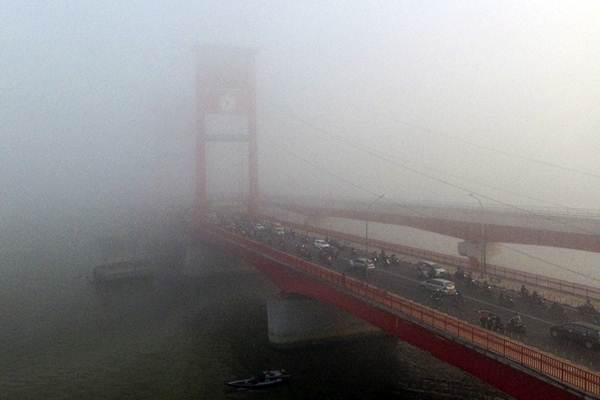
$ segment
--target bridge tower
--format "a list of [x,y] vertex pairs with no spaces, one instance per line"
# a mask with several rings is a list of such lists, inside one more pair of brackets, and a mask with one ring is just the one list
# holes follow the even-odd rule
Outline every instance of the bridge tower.
[[[251,48],[212,46],[199,46],[197,50],[197,118],[196,159],[196,210],[201,216],[207,212],[209,204],[209,190],[207,153],[210,143],[247,143],[248,169],[248,186],[247,207],[250,214],[257,212],[259,202],[256,121],[255,51]],[[235,131],[215,129],[215,120],[222,121],[232,117],[239,117],[244,123],[236,127]]]

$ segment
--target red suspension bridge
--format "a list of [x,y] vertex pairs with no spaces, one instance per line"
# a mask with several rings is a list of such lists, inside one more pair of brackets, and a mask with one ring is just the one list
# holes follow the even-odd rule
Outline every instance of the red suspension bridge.
[[[380,209],[368,212],[364,206],[353,207],[341,201],[335,206],[296,201],[268,200],[259,196],[258,177],[257,136],[253,53],[240,49],[225,49],[207,48],[203,50],[198,72],[199,125],[197,145],[197,206],[193,222],[196,239],[227,252],[238,254],[271,279],[283,292],[299,294],[334,305],[431,354],[443,361],[462,369],[519,399],[564,399],[600,397],[600,377],[592,362],[585,366],[545,349],[475,326],[472,321],[425,305],[387,283],[383,284],[348,276],[332,268],[301,258],[290,251],[240,233],[218,224],[212,216],[221,209],[209,207],[206,151],[209,143],[239,142],[248,144],[249,185],[246,215],[255,220],[278,220],[273,215],[275,209],[313,218],[334,218],[376,222],[382,224],[405,226],[462,240],[477,249],[484,249],[490,243],[511,243],[600,252],[600,225],[592,218],[544,215],[537,219],[547,223],[532,224],[516,212],[511,215],[487,215],[486,220],[470,215],[449,218],[418,210],[407,211]],[[359,244],[367,243],[376,248],[469,269],[493,277],[505,279],[582,298],[600,299],[600,292],[598,288],[488,264],[477,252],[468,251],[462,256],[444,254],[381,240],[373,240],[304,223],[282,221],[288,228]],[[241,114],[247,116],[247,128],[244,133],[214,135],[207,129],[206,120],[211,114]]]

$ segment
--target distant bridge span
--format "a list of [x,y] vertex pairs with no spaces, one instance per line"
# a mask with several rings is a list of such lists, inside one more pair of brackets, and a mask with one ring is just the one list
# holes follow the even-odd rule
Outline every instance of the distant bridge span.
[[196,238],[203,242],[241,256],[266,275],[285,292],[301,294],[336,306],[430,353],[437,358],[462,369],[517,398],[530,400],[596,398],[600,395],[600,376],[594,372],[563,359],[484,329],[407,299],[376,286],[328,269],[295,256],[205,222],[196,226]]
[[[331,217],[361,220],[404,226],[470,241],[481,241],[481,222],[447,219],[436,217],[402,215],[396,212],[389,212],[371,211],[342,208],[322,207],[279,202],[266,201],[262,205],[309,216],[320,217]],[[528,226],[506,225],[484,222],[485,235],[484,240],[491,243],[508,243],[543,246],[563,248],[593,252],[600,252],[600,235],[592,233],[579,233],[560,230],[553,230]]]
[[[410,300],[395,293],[305,260],[209,222],[210,210],[208,191],[207,152],[211,144],[237,142],[248,145],[248,214],[257,216],[260,207],[274,207],[309,216],[346,218],[406,226],[470,241],[499,242],[559,247],[600,253],[600,238],[593,233],[575,233],[564,230],[509,222],[505,224],[484,221],[485,235],[482,235],[482,223],[471,218],[453,220],[439,215],[408,216],[398,212],[358,211],[340,201],[337,208],[268,202],[259,203],[254,65],[253,52],[245,48],[201,48],[198,75],[198,127],[196,148],[197,170],[196,205],[193,226],[197,240],[242,256],[270,278],[284,291],[301,294],[336,306],[430,353],[436,357],[477,376],[518,399],[557,399],[600,398],[600,374],[512,339],[494,333]],[[216,132],[207,121],[210,114],[246,114],[247,129],[242,133],[236,131]]]

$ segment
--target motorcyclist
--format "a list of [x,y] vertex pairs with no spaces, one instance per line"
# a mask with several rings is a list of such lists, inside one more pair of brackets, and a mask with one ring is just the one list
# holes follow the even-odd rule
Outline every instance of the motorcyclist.
[[488,314],[480,311],[479,319],[480,321],[480,325],[485,328],[489,327],[488,326],[489,318]]
[[522,285],[520,289],[520,293],[522,297],[528,297],[529,293],[528,290],[525,285]]
[[442,299],[442,295],[441,291],[437,290],[431,294],[431,299],[437,302],[441,301]]
[[521,326],[523,323],[521,316],[517,313],[509,320],[509,324],[514,327]]
[[455,306],[458,306],[463,303],[463,295],[461,291],[457,290],[454,296],[453,297],[453,302]]
[[596,311],[595,306],[594,306],[589,298],[587,298],[585,303],[580,306],[579,305],[579,309],[585,313],[594,314]]
[[507,293],[503,291],[499,293],[499,300],[502,305],[506,307],[512,308],[514,306],[514,302],[510,295]]
[[461,280],[462,280],[466,277],[465,276],[464,270],[460,267],[456,270],[455,274],[455,278]]
[[500,330],[502,326],[502,322],[499,316],[495,314],[492,314],[489,319],[489,325],[490,323],[489,329],[496,330]]

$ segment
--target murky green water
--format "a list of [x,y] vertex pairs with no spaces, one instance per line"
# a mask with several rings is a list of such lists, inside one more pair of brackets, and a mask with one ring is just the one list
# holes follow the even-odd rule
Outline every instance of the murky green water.
[[[203,255],[192,259],[181,273],[161,272],[152,286],[131,287],[102,294],[93,290],[85,278],[95,262],[83,251],[62,254],[28,253],[6,257],[1,263],[0,309],[2,320],[0,327],[0,399],[274,399],[364,399],[387,398],[410,399],[494,398],[497,392],[468,376],[392,339],[373,339],[284,351],[275,350],[267,343],[266,298],[278,290],[261,275],[230,260],[215,262]],[[295,375],[292,385],[263,393],[230,391],[224,388],[223,381],[248,375],[261,368],[280,368],[289,369]]]

